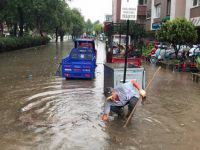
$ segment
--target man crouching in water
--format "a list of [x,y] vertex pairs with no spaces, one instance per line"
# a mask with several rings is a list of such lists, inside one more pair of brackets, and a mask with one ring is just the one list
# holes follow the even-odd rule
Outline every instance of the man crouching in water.
[[[140,95],[144,98],[146,95],[146,93],[141,87],[135,80],[132,80],[128,82],[120,85],[116,87],[117,88],[111,90],[111,96],[107,98],[107,100],[105,104],[104,112],[102,116],[102,120],[105,121],[107,121],[109,116],[110,110],[118,114],[119,117],[123,117],[124,115],[123,107],[128,104],[128,112],[127,116],[129,116],[129,115],[135,106],[138,100]],[[135,91],[134,87],[135,87],[139,90],[137,91]]]

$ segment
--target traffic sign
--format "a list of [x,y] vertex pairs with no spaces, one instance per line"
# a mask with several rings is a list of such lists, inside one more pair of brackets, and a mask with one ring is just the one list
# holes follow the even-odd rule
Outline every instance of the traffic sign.
[[137,20],[137,14],[138,4],[138,0],[122,0],[121,9],[121,15],[120,19],[123,20]]

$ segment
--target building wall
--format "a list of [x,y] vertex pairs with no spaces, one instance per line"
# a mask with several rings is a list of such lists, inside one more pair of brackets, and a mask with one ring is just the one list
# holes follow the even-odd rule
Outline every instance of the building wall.
[[146,16],[146,7],[148,6],[144,5],[140,5],[139,7],[138,5],[138,16]]
[[176,7],[175,11],[176,9],[175,14],[175,18],[178,17],[184,17],[185,16],[185,12],[186,8],[185,10],[186,6],[186,0],[176,0]]
[[112,15],[113,19],[112,17],[113,22],[116,22],[116,18],[117,6],[117,2],[118,1],[114,0],[112,2]]
[[151,0],[147,0],[147,7],[146,5],[147,9],[147,10],[151,9],[152,0],[151,2]]
[[[151,24],[155,23],[159,23],[163,20],[161,19],[167,16],[167,0],[152,0],[152,11],[153,9],[152,14],[153,19]],[[155,7],[156,5],[160,5],[160,17],[158,18],[155,17]]]
[[117,0],[117,22],[121,21],[120,20],[121,6],[121,0]]
[[186,20],[187,18],[189,21],[190,17],[190,10],[192,7],[192,1],[190,0],[186,0],[186,4],[185,13]]
[[[196,27],[197,27],[199,38],[200,40],[200,5],[193,7],[193,0],[171,0],[170,11],[170,13],[167,13],[168,9],[167,8],[168,4],[168,0],[148,0],[147,3],[147,11],[150,10],[151,10],[151,17],[146,19],[145,23],[145,27],[148,32],[149,30],[149,33],[154,33],[154,31],[151,32],[152,28],[157,29],[155,26],[156,26],[163,20],[161,19],[169,15],[171,20],[176,18],[177,17],[184,17],[188,20],[191,20]],[[160,16],[159,18],[155,18],[155,6],[157,5],[159,4],[161,5]]]
[[167,16],[167,0],[162,0],[161,5],[161,14],[160,18],[162,19],[162,18]]
[[[159,23],[161,22],[164,17],[165,19],[165,17],[170,15],[170,19],[173,19],[177,17],[183,16],[183,17],[185,16],[186,8],[186,1],[192,1],[190,0],[171,0],[170,13],[166,12],[168,11],[168,0],[148,0],[147,6],[147,10],[151,9],[152,13],[151,11],[151,25],[150,27],[152,31],[152,24]],[[160,5],[160,17],[158,18],[155,17],[155,9],[157,5]],[[147,20],[145,21],[147,21],[146,26],[147,28],[146,28],[148,31],[149,27],[147,27],[149,25],[149,21]]]
[[112,3],[112,7],[113,21],[114,23],[119,22],[120,18],[121,6],[121,0],[113,0]]
[[162,2],[164,0],[154,0],[154,5],[156,5]]
[[152,30],[151,29],[151,19],[147,19],[145,23],[145,29],[148,31]]
[[187,1],[189,0],[171,0],[171,7],[170,20],[172,20],[176,18],[177,17],[186,17],[187,12],[186,11],[186,1],[188,2],[192,0]]
[[176,0],[171,0],[171,9],[170,16],[170,20],[173,20],[175,18],[176,12]]
[[193,6],[192,0],[186,0],[186,3],[185,16],[188,20],[191,20],[194,25],[198,28],[198,34],[200,31],[199,31],[200,29],[200,5],[198,6]]

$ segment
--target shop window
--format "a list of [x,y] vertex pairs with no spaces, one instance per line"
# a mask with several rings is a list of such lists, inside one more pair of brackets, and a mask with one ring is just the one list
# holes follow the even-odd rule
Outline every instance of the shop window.
[[155,5],[155,16],[153,17],[157,18],[160,18],[161,5],[159,4],[157,5]]

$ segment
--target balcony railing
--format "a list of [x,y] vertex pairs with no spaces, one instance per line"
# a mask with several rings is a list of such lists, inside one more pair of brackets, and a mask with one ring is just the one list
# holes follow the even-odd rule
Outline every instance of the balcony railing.
[[139,5],[138,8],[138,15],[141,16],[146,16],[146,7],[148,6],[143,5]]

